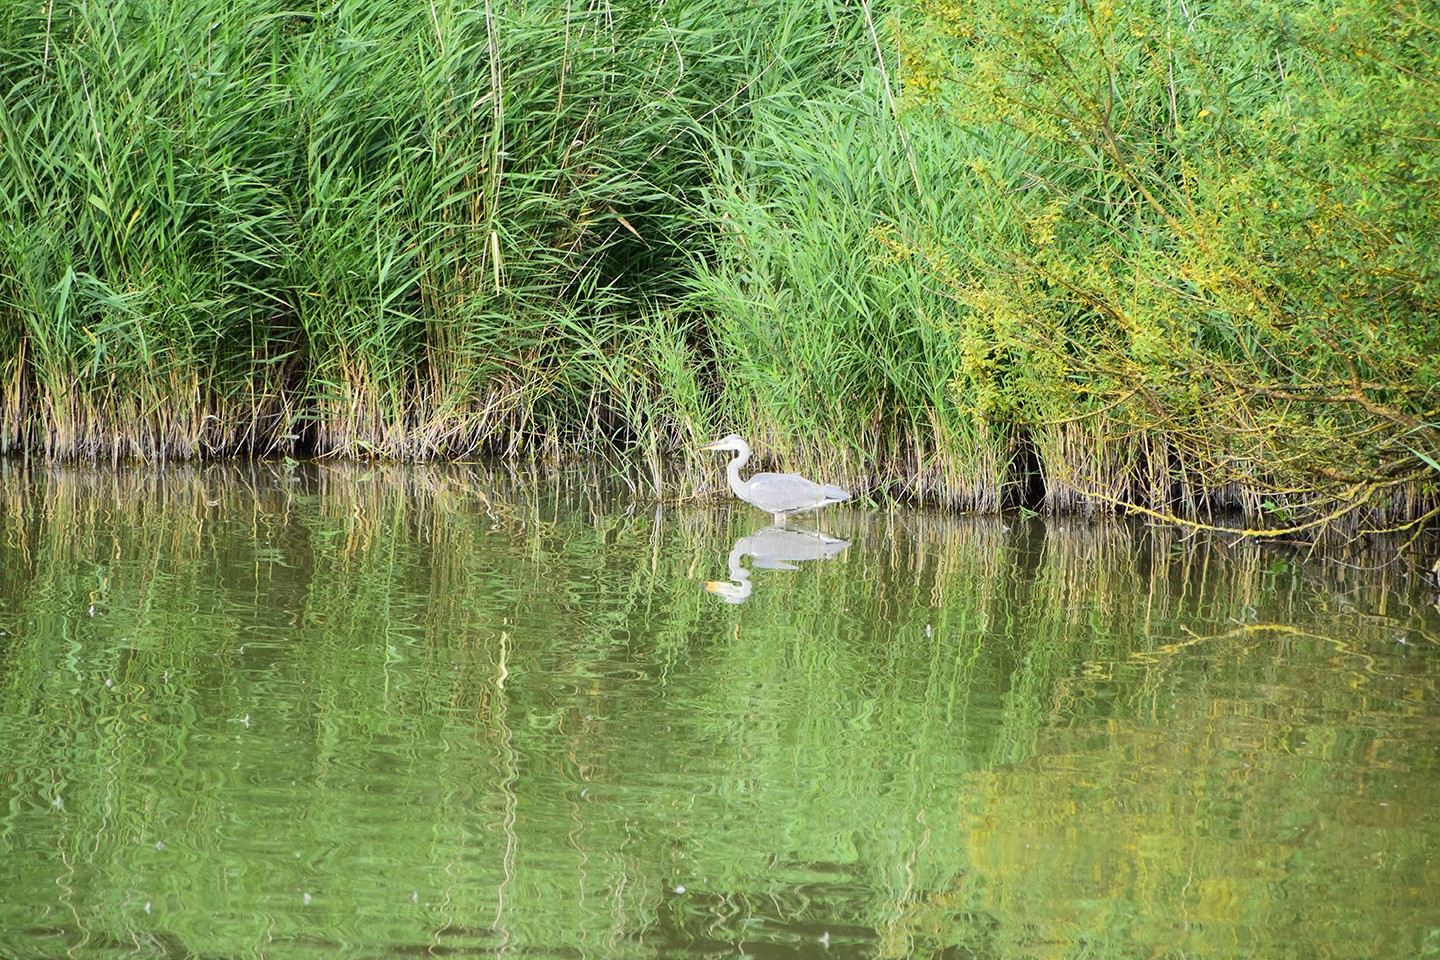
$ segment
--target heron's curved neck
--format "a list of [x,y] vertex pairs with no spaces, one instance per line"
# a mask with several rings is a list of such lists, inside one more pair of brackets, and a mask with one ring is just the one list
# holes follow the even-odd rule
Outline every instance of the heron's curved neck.
[[728,556],[728,564],[731,582],[744,582],[749,580],[753,573],[742,564],[745,554],[743,548],[737,545]]
[[730,487],[744,499],[743,491],[746,489],[740,477],[740,470],[748,461],[752,452],[748,450],[738,450],[736,456],[727,464],[727,471]]

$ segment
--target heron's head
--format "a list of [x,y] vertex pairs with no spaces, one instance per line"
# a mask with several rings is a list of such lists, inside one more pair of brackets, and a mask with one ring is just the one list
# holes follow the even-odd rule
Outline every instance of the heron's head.
[[698,449],[703,450],[729,450],[741,452],[748,452],[750,448],[747,442],[737,434],[733,433],[721,439],[707,444]]

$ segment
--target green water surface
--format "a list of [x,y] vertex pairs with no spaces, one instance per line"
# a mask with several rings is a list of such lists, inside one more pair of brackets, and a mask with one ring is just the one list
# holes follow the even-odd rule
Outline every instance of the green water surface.
[[818,549],[767,531],[769,518],[738,503],[659,505],[583,473],[522,475],[478,468],[376,470],[337,465],[88,469],[7,465],[0,481],[0,957],[507,957],[1411,957],[1440,955],[1440,623],[1431,592],[1392,569],[1163,533],[1112,521],[1078,525],[839,507],[800,522]]

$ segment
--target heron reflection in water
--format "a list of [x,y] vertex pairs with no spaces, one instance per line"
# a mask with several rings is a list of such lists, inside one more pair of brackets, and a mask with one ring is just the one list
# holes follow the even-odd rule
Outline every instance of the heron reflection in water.
[[743,561],[746,556],[752,557],[752,567],[766,569],[796,570],[795,562],[823,559],[836,555],[849,546],[849,542],[817,532],[796,530],[777,525],[773,525],[736,541],[728,558],[730,581],[705,581],[704,589],[723,598],[728,603],[737,604],[746,602],[752,591],[751,570],[746,568]]
[[722,439],[703,446],[700,450],[733,450],[737,455],[726,465],[730,487],[740,499],[772,514],[777,525],[783,525],[791,514],[809,510],[850,499],[850,493],[838,486],[816,483],[797,474],[759,473],[742,482],[739,471],[748,461],[752,452],[747,442],[737,434],[731,434]]

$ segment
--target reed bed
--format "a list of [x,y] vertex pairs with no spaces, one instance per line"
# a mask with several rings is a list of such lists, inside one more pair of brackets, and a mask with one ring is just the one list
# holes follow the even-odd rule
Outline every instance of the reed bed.
[[0,451],[79,459],[183,459],[242,453],[422,460],[483,453],[560,459],[578,450],[645,466],[658,493],[670,459],[699,440],[737,428],[775,459],[882,497],[977,509],[1140,510],[1163,519],[1212,526],[1237,512],[1247,529],[1283,537],[1339,528],[1417,526],[1440,516],[1440,386],[1435,235],[1439,171],[1435,25],[1404,4],[1373,0],[1337,13],[1318,4],[1220,3],[1201,15],[1143,2],[1034,4],[988,0],[962,8],[914,0],[728,5],[706,0],[616,6],[533,3],[340,4],[303,11],[269,0],[30,5],[4,0],[0,27]]
[[400,459],[461,454],[482,446],[509,450],[621,433],[609,407],[649,406],[637,388],[674,369],[675,330],[650,338],[662,282],[693,224],[681,217],[685,192],[702,171],[686,142],[693,116],[733,95],[745,70],[728,27],[693,26],[696,10],[614,12],[554,5],[465,6],[343,3],[312,14],[267,0],[197,5],[141,0],[112,7],[7,5],[3,16],[5,98],[0,117],[5,214],[0,247],[4,448],[64,457],[189,457],[237,452],[369,455]]

